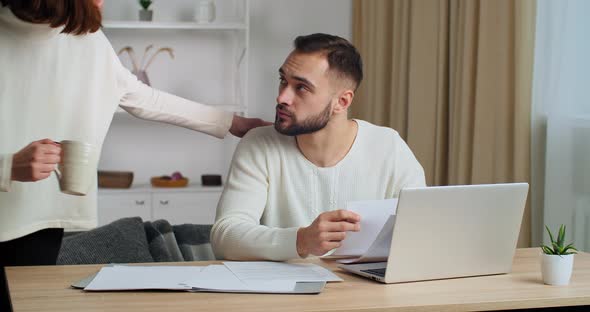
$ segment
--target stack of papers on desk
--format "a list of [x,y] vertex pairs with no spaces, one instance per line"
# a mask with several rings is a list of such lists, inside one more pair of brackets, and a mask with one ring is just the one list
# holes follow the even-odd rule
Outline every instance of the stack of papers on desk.
[[346,238],[342,243],[341,247],[335,250],[329,257],[342,258],[348,258],[337,260],[341,263],[348,263],[378,262],[387,261],[389,253],[392,235],[395,222],[395,217],[398,199],[355,201],[346,203],[346,209],[356,213],[361,216],[361,220],[360,224],[361,232],[348,232]]
[[311,264],[298,264],[267,262],[224,262],[224,264],[199,267],[193,266],[130,266],[120,265],[103,267],[90,282],[85,285],[84,290],[89,291],[153,290],[203,291],[218,292],[280,293],[320,293],[326,282],[341,281],[343,280],[323,267]]

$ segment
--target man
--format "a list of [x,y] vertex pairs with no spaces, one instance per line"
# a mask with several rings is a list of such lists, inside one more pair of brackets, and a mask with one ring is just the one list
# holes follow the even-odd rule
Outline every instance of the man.
[[395,130],[376,126],[361,120],[348,120],[347,113],[362,78],[362,60],[356,49],[346,39],[324,34],[313,34],[295,38],[295,47],[279,70],[280,81],[274,128],[265,127],[252,130],[242,139],[235,152],[226,187],[218,204],[216,221],[211,233],[213,249],[218,258],[241,260],[263,259],[280,261],[312,255],[319,256],[340,246],[348,231],[360,231],[359,216],[349,211],[339,210],[348,201],[393,198],[405,187],[425,186],[424,170]]

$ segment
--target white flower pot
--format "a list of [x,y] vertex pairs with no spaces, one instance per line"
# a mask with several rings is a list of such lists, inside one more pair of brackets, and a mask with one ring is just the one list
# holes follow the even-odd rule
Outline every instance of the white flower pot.
[[550,255],[543,253],[541,258],[542,276],[544,283],[550,285],[568,285],[572,274],[573,264],[574,258],[574,254],[566,255]]
[[139,12],[139,20],[142,21],[152,21],[153,15],[153,11],[151,10],[146,10],[140,9]]

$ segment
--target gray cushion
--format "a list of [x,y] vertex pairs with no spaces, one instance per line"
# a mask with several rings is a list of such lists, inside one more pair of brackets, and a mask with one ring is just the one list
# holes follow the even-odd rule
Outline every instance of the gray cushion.
[[173,231],[173,227],[165,220],[157,220],[153,222],[145,221],[144,226],[150,252],[155,262],[164,262],[185,261],[178,246],[176,238]]
[[214,260],[216,259],[210,243],[210,232],[212,228],[212,225],[183,224],[181,225],[174,225],[173,230],[180,250],[185,261],[197,261]]
[[120,219],[109,224],[86,232],[81,232],[77,234],[64,237],[58,259],[56,264],[94,264],[117,263],[127,263],[150,262],[154,261],[150,253],[143,222],[139,217]]

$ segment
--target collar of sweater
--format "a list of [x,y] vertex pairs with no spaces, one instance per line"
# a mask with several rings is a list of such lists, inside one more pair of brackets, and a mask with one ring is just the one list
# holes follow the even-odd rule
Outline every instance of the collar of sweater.
[[16,17],[8,7],[2,7],[0,4],[0,28],[13,34],[21,39],[26,39],[39,40],[52,38],[60,33],[63,27],[53,28],[46,24],[36,24],[23,21]]

